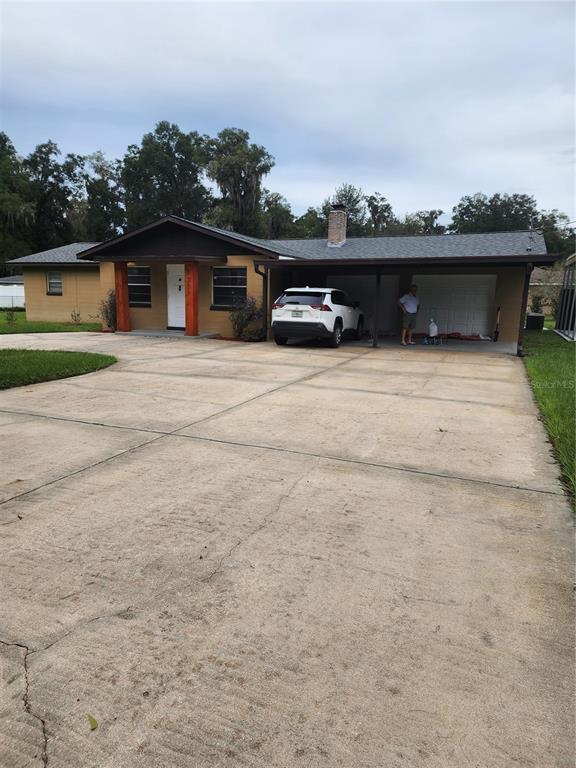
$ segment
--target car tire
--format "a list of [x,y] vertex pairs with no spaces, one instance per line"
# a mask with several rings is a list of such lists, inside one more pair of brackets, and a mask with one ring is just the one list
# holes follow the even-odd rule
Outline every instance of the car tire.
[[276,336],[275,335],[274,340],[276,344],[281,346],[286,345],[288,340],[286,337]]
[[334,325],[334,327],[330,341],[330,346],[334,348],[339,347],[342,339],[342,324],[340,320],[337,320]]
[[355,333],[355,337],[357,340],[361,340],[363,336],[364,332],[364,322],[363,317],[359,318],[357,327]]

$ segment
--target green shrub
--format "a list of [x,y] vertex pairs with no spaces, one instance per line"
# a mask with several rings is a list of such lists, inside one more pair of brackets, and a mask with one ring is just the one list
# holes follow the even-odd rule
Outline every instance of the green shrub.
[[110,290],[105,298],[100,301],[100,316],[105,325],[112,330],[116,330],[116,307],[115,292],[114,290]]
[[15,309],[12,307],[6,309],[4,313],[5,321],[8,326],[14,326],[16,323],[16,318]]
[[233,330],[234,338],[241,339],[248,341],[260,341],[264,336],[264,331],[261,325],[258,327],[263,318],[262,308],[258,304],[257,300],[253,297],[248,297],[243,304],[240,305],[230,312],[230,318]]

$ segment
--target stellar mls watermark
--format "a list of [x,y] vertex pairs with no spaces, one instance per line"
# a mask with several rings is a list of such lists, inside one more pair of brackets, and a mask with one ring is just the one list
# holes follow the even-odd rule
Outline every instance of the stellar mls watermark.
[[575,389],[575,381],[568,379],[564,380],[557,380],[536,382],[532,382],[533,389]]

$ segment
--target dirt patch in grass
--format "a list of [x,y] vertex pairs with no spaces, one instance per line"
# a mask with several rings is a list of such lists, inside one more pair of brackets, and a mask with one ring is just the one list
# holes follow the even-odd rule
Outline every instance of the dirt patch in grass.
[[59,351],[47,351],[12,349],[1,349],[0,354],[0,390],[51,380],[80,375],[104,368],[116,362],[115,356],[83,352]]

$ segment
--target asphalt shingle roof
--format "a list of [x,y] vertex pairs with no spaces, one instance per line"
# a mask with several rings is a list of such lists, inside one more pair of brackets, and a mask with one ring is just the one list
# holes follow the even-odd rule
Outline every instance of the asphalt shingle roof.
[[270,247],[279,249],[286,255],[307,259],[387,259],[394,260],[458,258],[477,259],[488,257],[502,257],[538,255],[546,255],[546,249],[543,234],[532,231],[490,233],[367,237],[348,238],[341,247],[328,247],[326,239],[276,240],[263,241]]
[[[328,247],[326,239],[260,239],[205,225],[196,225],[201,229],[271,253],[286,257],[307,260],[386,260],[395,261],[456,259],[473,261],[485,258],[530,257],[545,256],[547,252],[543,235],[539,232],[527,231],[463,234],[362,237],[349,238],[341,247]],[[10,263],[21,264],[60,264],[73,263],[78,265],[93,266],[94,261],[77,259],[77,254],[95,246],[100,243],[73,243],[68,245],[15,259]],[[180,217],[169,217],[174,220]]]
[[326,238],[308,239],[261,239],[238,234],[233,232],[202,224],[203,229],[234,238],[249,245],[270,249],[283,256],[304,259],[376,259],[469,258],[523,256],[532,254],[543,255],[547,253],[544,238],[540,232],[530,231],[460,234],[364,237],[349,237],[341,247],[329,247]]
[[12,276],[0,277],[0,284],[5,285],[16,285],[23,284],[24,280],[23,275],[10,275]]
[[10,264],[21,264],[25,265],[42,264],[75,264],[79,266],[95,266],[93,262],[88,261],[84,261],[77,259],[77,254],[84,250],[99,244],[94,242],[90,243],[86,242],[77,242],[11,260]]

